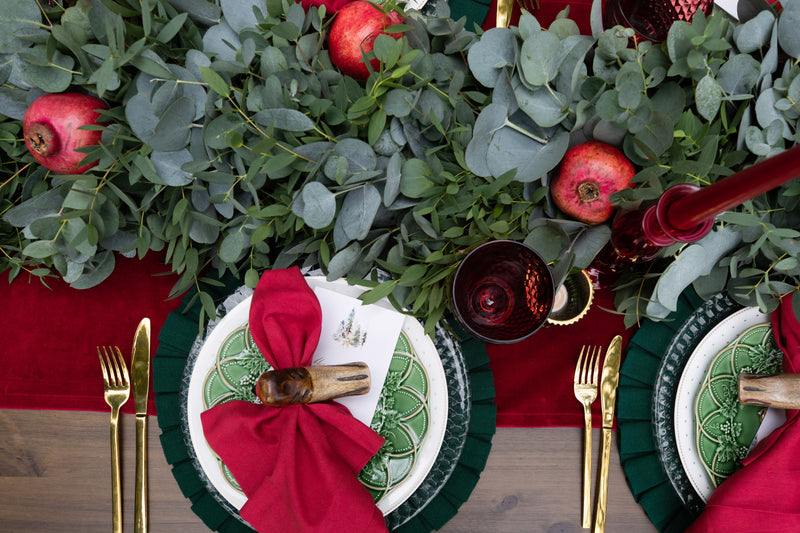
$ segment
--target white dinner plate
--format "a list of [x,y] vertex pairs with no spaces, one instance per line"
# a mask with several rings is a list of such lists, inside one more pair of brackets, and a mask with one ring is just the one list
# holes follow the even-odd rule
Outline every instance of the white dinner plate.
[[[696,399],[711,363],[716,355],[746,330],[753,326],[770,322],[770,316],[763,313],[756,307],[748,307],[735,312],[719,322],[700,342],[690,356],[681,375],[676,394],[674,417],[676,443],[683,467],[693,487],[702,500],[706,502],[715,488],[702,463],[697,449],[695,415]],[[781,410],[769,409],[756,437],[756,441],[762,439],[786,419]]]
[[[232,481],[204,437],[200,416],[204,409],[205,381],[216,365],[217,354],[224,341],[234,332],[247,325],[251,298],[247,298],[232,309],[218,322],[202,345],[191,369],[187,392],[186,409],[190,439],[196,459],[209,481],[220,495],[238,511],[248,499]],[[377,503],[378,508],[386,515],[403,503],[420,486],[436,460],[444,438],[448,414],[448,396],[447,383],[441,359],[431,338],[425,334],[423,327],[414,317],[405,316],[402,331],[410,342],[427,375],[429,390],[428,402],[429,420],[426,433],[419,444],[413,466],[403,481],[391,488]],[[306,277],[312,289],[319,286],[351,296],[357,296],[366,290],[362,287],[348,285],[345,281],[328,282],[322,277]],[[371,304],[393,309],[387,299]]]

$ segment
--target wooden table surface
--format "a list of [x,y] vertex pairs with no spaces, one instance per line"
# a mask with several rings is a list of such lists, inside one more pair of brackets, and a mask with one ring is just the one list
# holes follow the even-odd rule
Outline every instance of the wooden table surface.
[[[77,533],[108,532],[111,528],[110,476],[108,413],[24,410],[0,410],[0,532],[53,533]],[[581,531],[580,522],[582,428],[498,428],[488,463],[475,490],[457,515],[439,531],[447,533],[505,532],[568,533]],[[158,438],[160,433],[156,418],[149,418],[149,478],[150,532],[155,533],[203,532],[209,530],[191,510],[189,501],[182,495],[165,460]],[[627,488],[615,443],[611,461],[607,532],[644,533],[656,531]],[[133,511],[135,439],[133,415],[123,415],[120,422],[121,432],[125,531],[133,531]],[[599,431],[595,429],[593,458],[598,456]]]

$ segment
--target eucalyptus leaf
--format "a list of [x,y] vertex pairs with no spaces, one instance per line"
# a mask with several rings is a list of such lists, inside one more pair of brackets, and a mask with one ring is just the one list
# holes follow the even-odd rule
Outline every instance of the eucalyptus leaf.
[[213,208],[207,208],[204,213],[195,212],[190,218],[191,222],[189,233],[189,237],[195,242],[203,244],[209,244],[216,243],[220,234],[220,228],[213,214]]
[[791,1],[784,5],[777,27],[778,29],[778,41],[782,50],[794,58],[800,58],[800,32],[797,31],[800,26],[800,5],[795,1]]
[[526,182],[540,179],[551,170],[556,167],[563,157],[569,145],[569,133],[564,130],[558,131],[545,145],[520,132],[507,126],[494,134],[487,153],[487,161],[493,176],[498,177],[512,170],[516,170],[516,180]]
[[707,73],[699,82],[695,90],[695,98],[698,111],[702,117],[708,120],[712,120],[718,112],[722,101],[722,89],[714,77]]
[[29,0],[0,0],[0,53],[12,53],[29,46],[29,42],[19,37],[42,22],[42,15],[37,2]]
[[244,252],[245,248],[249,243],[249,236],[245,233],[240,228],[229,233],[223,238],[220,244],[219,254],[219,258],[224,261],[230,263],[235,263]]
[[747,54],[758,50],[766,46],[770,39],[775,19],[774,15],[768,11],[762,11],[754,18],[749,20],[736,28],[734,35],[734,39],[740,52]]
[[334,219],[336,212],[336,200],[335,195],[328,190],[322,183],[314,181],[307,184],[303,189],[302,195],[303,201],[303,217],[305,222],[313,228],[319,229],[327,227]]
[[53,52],[52,58],[47,58],[44,46],[36,46],[31,50],[37,52],[35,56],[29,56],[28,60],[29,62],[25,68],[28,79],[36,86],[47,92],[52,93],[63,92],[71,85],[72,79],[72,70],[75,63],[73,58],[63,54],[57,50]]
[[148,97],[141,94],[135,94],[127,103],[125,107],[125,116],[134,134],[143,141],[148,142],[153,135],[159,118],[152,112],[152,106]]
[[381,202],[381,196],[376,187],[370,184],[365,185],[354,189],[347,193],[343,202],[342,207],[338,215],[343,220],[343,228],[348,237],[355,240],[361,240],[365,238],[371,228],[372,224]]
[[402,164],[403,160],[399,153],[394,153],[389,159],[386,170],[386,182],[383,194],[383,200],[384,206],[389,207],[396,199],[400,191]]
[[353,174],[361,173],[374,170],[377,166],[377,156],[371,146],[360,139],[346,138],[337,143],[334,149],[334,153],[343,157],[347,160],[349,172]]
[[274,109],[268,109],[257,112],[253,117],[256,122],[264,126],[280,128],[289,131],[299,132],[314,129],[315,125],[304,113],[290,109],[283,109],[278,108]]
[[192,183],[192,178],[191,174],[181,169],[181,166],[193,160],[191,153],[184,148],[183,150],[167,152],[154,151],[150,154],[150,158],[160,178],[169,186],[178,187]]
[[31,224],[38,219],[57,212],[63,206],[64,194],[57,188],[53,188],[34,196],[20,203],[6,211],[2,217],[5,222],[15,227],[22,228]]
[[357,262],[361,254],[361,245],[357,242],[351,244],[338,252],[332,257],[328,265],[328,269],[327,280],[332,281],[347,276],[351,269]]
[[598,225],[585,228],[580,231],[573,244],[572,251],[575,255],[573,266],[580,269],[587,269],[597,255],[609,241],[611,236],[611,228],[606,225]]
[[470,69],[478,81],[486,87],[494,87],[501,72],[505,67],[512,67],[516,65],[519,54],[519,46],[511,30],[504,28],[491,28],[483,34],[481,39],[469,49],[467,56]]
[[195,109],[194,103],[188,98],[180,97],[171,104],[159,118],[152,135],[146,142],[160,151],[177,151],[185,148],[189,140]]
[[80,278],[69,284],[73,289],[86,289],[94,287],[106,280],[114,270],[116,261],[113,252],[105,251],[96,255],[91,263],[86,264],[83,270]]
[[236,51],[240,49],[241,43],[238,37],[238,33],[231,28],[232,27],[224,20],[218,24],[209,28],[203,35],[203,52],[219,60],[234,62],[236,61]]
[[676,311],[678,299],[683,290],[700,277],[709,273],[719,260],[726,255],[741,242],[741,233],[727,229],[721,229],[710,233],[696,243],[686,247],[663,273],[658,282],[654,291],[655,303],[652,308],[648,306],[647,312],[653,316],[663,318],[671,311]]
[[561,59],[559,52],[561,47],[561,41],[556,34],[548,32],[537,32],[525,41],[521,49],[519,61],[522,73],[526,81],[533,86],[541,86],[555,79]]
[[258,21],[254,13],[254,9],[260,11],[265,16],[266,12],[264,0],[220,0],[220,7],[225,20],[230,26],[232,30],[238,34],[244,29],[256,26]]
[[167,0],[172,6],[177,7],[179,11],[188,13],[191,18],[205,25],[211,25],[219,22],[221,18],[221,12],[220,8],[217,4],[209,2],[199,2],[196,0]]
[[758,81],[760,74],[760,63],[752,56],[748,54],[737,54],[721,66],[716,79],[722,89],[729,94],[744,94],[749,93]]
[[203,76],[200,67],[209,67],[211,64],[211,59],[201,51],[192,49],[193,50],[187,50],[186,54],[185,65],[186,70],[190,72],[195,80],[192,81],[203,81]]
[[493,175],[487,159],[494,132],[504,126],[508,116],[508,108],[500,103],[493,103],[484,108],[481,112],[476,121],[472,137],[466,149],[465,160],[469,169],[478,176],[487,177]]
[[409,116],[416,101],[416,97],[415,93],[406,89],[397,88],[389,91],[386,95],[383,107],[388,116],[403,117]]
[[782,115],[775,107],[777,99],[774,89],[767,89],[758,96],[755,106],[755,112],[758,123],[762,128],[768,128],[773,121],[780,121],[783,127],[783,134],[784,138],[791,139],[791,132],[788,124]]
[[27,96],[27,92],[23,90],[4,86],[0,88],[0,115],[4,115],[10,118],[18,120],[22,120],[28,107]]
[[566,96],[543,87],[532,90],[520,84],[515,89],[515,93],[519,106],[534,122],[543,127],[549,127],[554,126],[562,122],[569,115],[565,110]]
[[432,174],[432,169],[424,161],[417,159],[410,159],[402,163],[401,171],[400,192],[406,196],[413,198],[418,198],[424,196],[433,185]]

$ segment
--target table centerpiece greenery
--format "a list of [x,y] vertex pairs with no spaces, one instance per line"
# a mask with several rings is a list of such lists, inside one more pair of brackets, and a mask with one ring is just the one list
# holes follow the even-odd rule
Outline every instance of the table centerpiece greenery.
[[[489,239],[523,240],[550,261],[559,282],[570,270],[587,268],[609,239],[609,223],[591,226],[567,218],[552,204],[547,187],[569,145],[592,139],[619,146],[639,170],[632,187],[615,196],[621,209],[656,199],[670,185],[685,182],[707,185],[796,143],[800,113],[800,0],[784,1],[781,13],[761,0],[743,0],[738,23],[721,12],[673,24],[665,44],[634,41],[632,30],[617,27],[602,31],[599,1],[592,12],[593,36],[582,35],[566,11],[546,29],[524,11],[516,28],[483,30],[452,19],[446,1],[406,12],[406,23],[392,27],[403,39],[379,36],[370,54],[382,62],[365,82],[342,75],[330,62],[325,35],[333,18],[322,9],[281,0],[79,0],[68,5],[46,0],[0,0],[0,267],[12,280],[23,271],[43,278],[57,274],[75,288],[98,285],[113,271],[116,253],[131,257],[160,252],[178,277],[174,296],[197,284],[209,270],[233,273],[253,287],[261,270],[296,265],[320,267],[330,279],[346,277],[367,285],[366,302],[389,296],[396,305],[425,319],[429,331],[448,308],[448,280],[467,249]],[[629,268],[615,286],[616,308],[631,326],[643,315],[664,317],[683,288],[691,284],[704,296],[727,288],[739,302],[773,310],[779,296],[797,290],[800,276],[799,183],[792,182],[718,217],[715,230],[698,243],[670,246],[659,260]],[[108,102],[101,145],[84,150],[98,165],[81,175],[54,175],[33,161],[22,139],[21,120],[27,107],[41,93],[71,91],[91,92]],[[200,292],[207,315],[215,315],[211,297]],[[376,266],[390,274],[386,280],[369,277]]]

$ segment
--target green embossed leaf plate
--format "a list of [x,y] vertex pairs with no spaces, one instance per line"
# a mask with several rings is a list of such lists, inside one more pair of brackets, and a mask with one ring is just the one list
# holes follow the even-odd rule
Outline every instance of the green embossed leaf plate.
[[781,370],[782,353],[775,343],[771,325],[767,323],[750,327],[719,352],[712,361],[696,399],[695,412],[696,445],[700,459],[712,483],[716,487],[736,470],[739,464],[755,443],[755,438],[766,410],[760,407],[740,404],[738,400],[738,375],[742,372],[761,374],[777,373]]
[[718,322],[703,338],[692,352],[680,376],[675,397],[674,426],[676,443],[683,469],[693,488],[704,502],[708,500],[715,487],[701,460],[697,446],[695,408],[697,399],[713,359],[729,344],[750,327],[769,322],[769,316],[761,312],[756,307],[747,307],[734,312]]

